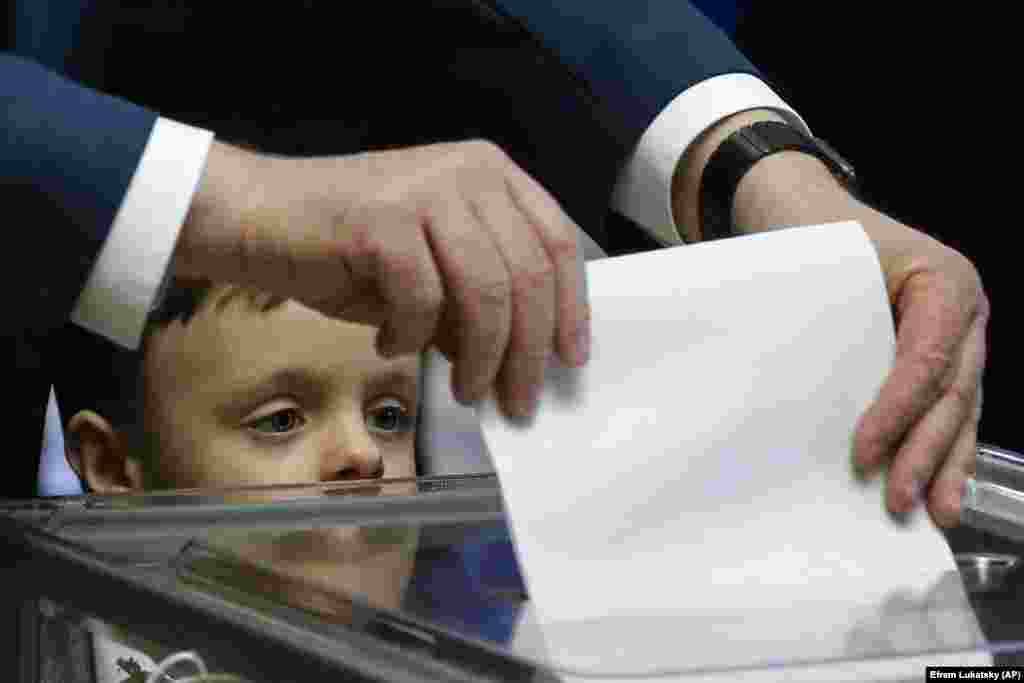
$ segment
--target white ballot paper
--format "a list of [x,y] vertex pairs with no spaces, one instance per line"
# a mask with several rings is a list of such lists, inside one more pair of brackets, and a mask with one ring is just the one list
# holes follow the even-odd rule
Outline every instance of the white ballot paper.
[[[732,680],[745,680],[742,670],[808,664],[923,655],[959,652],[962,663],[991,663],[987,655],[969,654],[984,645],[947,545],[922,511],[900,525],[885,514],[880,477],[868,486],[856,480],[851,470],[851,438],[857,419],[874,399],[895,357],[893,321],[876,253],[858,223],[837,223],[775,232],[591,262],[587,265],[593,335],[591,361],[583,370],[566,370],[553,361],[535,420],[527,429],[504,421],[491,401],[480,410],[484,436],[497,470],[533,611],[517,635],[517,646],[551,662],[555,669],[576,676],[644,676],[733,670]],[[918,659],[908,675],[917,680],[925,674]]]

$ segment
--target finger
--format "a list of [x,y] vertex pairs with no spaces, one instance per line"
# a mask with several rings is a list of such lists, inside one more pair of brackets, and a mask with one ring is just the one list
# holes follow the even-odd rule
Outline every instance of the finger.
[[556,328],[556,286],[554,268],[534,228],[519,210],[507,193],[492,192],[480,196],[473,204],[480,222],[489,229],[506,263],[511,291],[511,318],[508,344],[498,377],[498,393],[507,414],[524,420],[532,414],[543,380]]
[[966,480],[975,473],[977,457],[977,438],[983,400],[980,390],[976,397],[974,409],[971,417],[964,426],[954,446],[953,451],[932,483],[928,498],[928,509],[935,524],[944,528],[952,528],[959,523]]
[[507,347],[511,321],[511,296],[508,271],[504,260],[493,240],[489,230],[481,225],[464,200],[453,199],[439,204],[435,211],[428,232],[434,258],[440,269],[446,294],[445,320],[449,327],[443,330],[447,355],[452,362],[452,393],[460,403],[467,404],[482,399],[495,380]]
[[302,239],[306,259],[298,264],[297,269],[301,274],[301,290],[293,296],[303,304],[328,316],[350,322],[380,327],[387,322],[389,304],[381,298],[378,287],[374,280],[375,267],[371,258],[350,239],[333,239],[325,241],[317,235]]
[[395,227],[393,242],[379,248],[376,266],[378,271],[376,280],[380,297],[389,304],[390,316],[378,333],[377,342],[378,351],[384,358],[421,352],[435,335],[444,302],[444,290],[441,278],[434,261],[434,257],[426,236],[425,227],[417,221]]
[[908,281],[901,296],[901,313],[897,334],[896,355],[893,368],[881,389],[878,397],[861,418],[854,435],[854,462],[861,471],[870,472],[880,467],[907,432],[938,400],[951,381],[957,352],[969,329],[971,312],[960,300],[963,296],[949,286],[944,286],[931,274],[923,274]]
[[589,359],[591,339],[590,310],[586,291],[582,252],[578,244],[577,234],[580,229],[543,187],[520,168],[512,164],[507,175],[509,192],[521,212],[529,219],[540,239],[554,268],[557,294],[556,344],[559,355],[565,364],[578,367]]
[[936,404],[909,432],[889,468],[887,486],[888,509],[895,514],[907,514],[921,499],[929,481],[952,451],[966,424],[973,416],[985,360],[985,329],[982,319],[975,319],[960,351],[960,359],[954,380]]
[[414,353],[425,347],[433,336],[440,316],[443,302],[443,287],[424,230],[415,216],[403,209],[387,209],[376,205],[361,221],[359,216],[352,217],[351,224],[356,225],[345,240],[338,240],[336,258],[326,260],[335,267],[311,284],[323,291],[325,283],[331,283],[340,275],[346,275],[347,286],[339,291],[337,287],[326,288],[329,296],[313,307],[328,314],[345,320],[380,327],[377,337],[378,352],[386,356]]

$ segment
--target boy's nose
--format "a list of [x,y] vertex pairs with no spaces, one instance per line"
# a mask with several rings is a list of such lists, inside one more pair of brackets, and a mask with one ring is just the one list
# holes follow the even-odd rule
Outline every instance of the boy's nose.
[[375,441],[369,434],[360,418],[359,425],[349,424],[338,425],[332,434],[328,435],[322,449],[320,481],[377,478],[383,476],[383,459]]

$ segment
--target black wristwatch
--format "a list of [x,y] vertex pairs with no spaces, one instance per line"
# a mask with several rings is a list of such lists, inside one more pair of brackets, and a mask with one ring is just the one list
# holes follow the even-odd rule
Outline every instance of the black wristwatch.
[[823,140],[807,135],[791,125],[775,121],[761,121],[741,129],[728,137],[713,153],[703,172],[700,191],[700,213],[703,240],[724,238],[737,234],[732,219],[732,204],[739,182],[755,163],[766,156],[783,151],[801,151],[821,159],[844,186],[851,190],[855,187],[856,177],[853,167]]

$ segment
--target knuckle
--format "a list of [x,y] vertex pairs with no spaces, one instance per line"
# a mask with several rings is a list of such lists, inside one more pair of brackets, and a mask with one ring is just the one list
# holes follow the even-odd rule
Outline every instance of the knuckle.
[[955,405],[955,409],[962,415],[970,415],[973,411],[973,403],[975,399],[975,392],[970,388],[964,387],[955,381],[946,390],[946,399]]
[[483,138],[460,143],[456,153],[449,157],[449,162],[453,170],[458,173],[462,182],[470,185],[484,187],[498,184],[498,178],[503,176],[504,170],[511,160],[500,146]]
[[444,298],[442,290],[439,286],[433,286],[424,282],[412,292],[413,305],[413,309],[429,316],[439,315],[444,303]]
[[418,328],[423,325],[439,319],[443,304],[443,298],[437,290],[423,285],[406,289],[405,300],[398,314],[402,317],[397,323],[404,325]]
[[924,427],[919,426],[913,435],[914,451],[908,451],[908,458],[912,463],[911,472],[922,479],[924,474],[931,474],[937,461],[941,459],[940,455],[948,451],[954,436],[949,430],[934,426]]
[[551,287],[554,281],[555,270],[551,264],[544,264],[541,268],[533,270],[525,269],[513,272],[510,279],[510,290],[514,296],[523,297],[529,297]]
[[858,451],[866,451],[870,453],[883,452],[891,445],[892,439],[888,431],[875,421],[870,424],[866,424],[856,433],[854,438],[856,447]]
[[419,261],[415,256],[392,249],[388,249],[376,241],[375,252],[379,257],[378,262],[383,272],[388,276],[394,278],[403,287],[408,287],[410,296],[413,295],[414,290],[419,288],[421,277],[421,270]]
[[963,286],[972,294],[981,294],[983,290],[982,280],[979,272],[971,260],[958,251],[951,249],[955,265],[952,271],[960,276],[957,279],[963,282]]
[[337,222],[331,227],[332,233],[329,243],[329,250],[337,260],[347,265],[352,275],[361,280],[368,276],[366,264],[373,262],[379,254],[380,245],[374,238],[374,229],[368,216],[355,217],[350,215],[346,223]]
[[548,244],[548,248],[552,258],[555,262],[574,261],[580,256],[580,248],[575,236],[569,235],[570,236],[559,235],[549,240]]
[[492,141],[485,139],[474,139],[464,143],[464,148],[471,157],[487,162],[502,162],[506,161],[508,157],[502,148]]
[[970,259],[958,250],[947,247],[947,248],[955,260],[959,269],[972,276],[976,279],[979,279],[976,268]]
[[472,357],[472,366],[478,369],[478,381],[482,383],[491,380],[505,357],[506,347],[506,334],[503,328],[496,326],[488,326],[477,324],[468,326],[463,331],[463,350],[462,357],[466,359]]
[[542,343],[530,343],[526,340],[518,340],[518,343],[510,343],[508,357],[509,373],[517,374],[517,379],[525,379],[529,381],[535,381],[543,378],[547,362],[550,356],[547,346]]
[[954,361],[950,354],[939,350],[923,350],[914,354],[909,363],[914,375],[923,389],[936,397],[947,388],[947,379],[954,365]]
[[410,192],[397,191],[382,193],[365,199],[357,215],[349,225],[345,226],[346,230],[352,237],[354,243],[366,249],[372,249],[374,253],[381,251],[384,246],[400,239],[400,227],[412,224],[420,224],[421,204]]
[[508,278],[499,278],[485,281],[478,283],[472,288],[475,296],[481,306],[486,310],[500,309],[508,306],[512,292],[512,286]]

